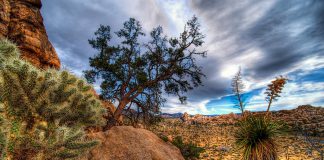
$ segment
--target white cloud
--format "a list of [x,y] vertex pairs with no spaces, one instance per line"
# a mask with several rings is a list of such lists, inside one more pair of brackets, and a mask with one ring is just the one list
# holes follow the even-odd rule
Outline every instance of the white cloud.
[[[315,105],[319,103],[323,98],[324,92],[324,82],[320,82],[316,83],[312,82],[302,82],[300,83],[287,83],[282,92],[281,97],[278,98],[278,100],[273,102],[272,105],[271,110],[290,109],[298,107],[300,105],[311,104]],[[255,96],[250,99],[251,103],[245,108],[253,111],[266,110],[267,104],[265,100],[265,88],[260,94]]]
[[208,100],[204,100],[197,102],[191,102],[189,101],[185,104],[181,104],[178,98],[173,96],[168,96],[167,100],[166,107],[162,108],[162,112],[171,113],[182,113],[186,112],[190,114],[214,114],[214,113],[206,108],[206,104],[210,101]]

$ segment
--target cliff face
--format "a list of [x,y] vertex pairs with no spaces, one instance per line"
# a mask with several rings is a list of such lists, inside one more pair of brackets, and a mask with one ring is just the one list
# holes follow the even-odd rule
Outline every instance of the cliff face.
[[0,38],[7,38],[18,45],[22,55],[21,56],[27,60],[31,62],[36,66],[41,68],[45,68],[52,67],[59,69],[60,67],[60,62],[58,57],[54,48],[48,39],[46,31],[43,23],[43,19],[40,12],[41,5],[41,0],[0,0]]

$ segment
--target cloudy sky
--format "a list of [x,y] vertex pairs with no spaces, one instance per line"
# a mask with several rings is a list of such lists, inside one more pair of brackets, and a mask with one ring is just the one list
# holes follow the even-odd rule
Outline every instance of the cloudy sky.
[[[266,85],[277,76],[282,75],[288,77],[289,81],[283,91],[282,97],[273,104],[272,110],[291,109],[303,104],[311,104],[315,106],[324,106],[324,1],[318,0],[269,0],[265,1],[253,0],[126,0],[43,0],[42,14],[49,38],[53,44],[61,60],[63,70],[67,69],[82,77],[82,70],[89,69],[88,58],[96,54],[96,51],[92,49],[87,40],[92,38],[94,33],[100,24],[109,25],[115,32],[122,27],[123,22],[133,17],[140,21],[144,29],[148,33],[154,27],[161,25],[168,36],[178,36],[187,20],[196,15],[201,23],[203,32],[206,36],[203,49],[208,51],[207,58],[197,59],[207,77],[203,81],[204,86],[198,88],[188,93],[188,103],[184,105],[179,103],[178,98],[173,96],[167,97],[167,102],[161,111],[170,113],[185,112],[192,114],[220,114],[240,111],[233,107],[230,85],[231,79],[241,66],[245,85],[245,95],[248,101],[247,109],[257,111],[266,109],[266,105],[264,93]],[[100,90],[97,85],[96,89]]]

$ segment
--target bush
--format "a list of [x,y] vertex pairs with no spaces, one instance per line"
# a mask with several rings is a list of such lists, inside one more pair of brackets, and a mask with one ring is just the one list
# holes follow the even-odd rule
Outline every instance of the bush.
[[160,138],[165,142],[168,142],[169,141],[168,137],[162,134],[160,134],[159,137]]
[[277,152],[277,146],[274,140],[275,137],[284,132],[284,125],[278,122],[273,121],[266,117],[262,116],[249,115],[242,120],[238,123],[239,127],[237,131],[235,132],[234,136],[236,140],[236,143],[240,149],[243,149],[243,160],[274,160],[278,159]]
[[36,68],[29,63],[19,58],[19,53],[15,45],[5,40],[1,40],[0,43],[0,159],[64,159],[77,157],[99,142],[86,139],[83,132],[85,127],[96,125],[102,125],[103,121],[102,117],[103,111],[99,101],[93,96],[92,87],[83,80],[78,78],[66,71],[59,71],[50,69],[45,71]]
[[187,160],[194,159],[198,159],[201,153],[204,152],[204,149],[200,147],[199,147],[191,142],[187,143],[184,143],[182,138],[181,136],[176,136],[172,142],[172,144],[179,148],[182,154]]

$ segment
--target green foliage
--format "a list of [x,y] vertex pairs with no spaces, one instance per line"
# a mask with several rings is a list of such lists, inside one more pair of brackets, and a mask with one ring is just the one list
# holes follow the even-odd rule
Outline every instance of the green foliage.
[[164,121],[164,117],[163,119],[160,115],[150,115],[149,120],[145,123],[148,125],[155,125],[159,124],[159,123]]
[[88,149],[97,144],[97,142],[85,139],[83,131],[85,127],[96,125],[103,125],[102,117],[103,111],[98,100],[92,94],[91,87],[87,83],[66,71],[48,70],[41,70],[36,68],[29,63],[19,58],[19,53],[15,45],[3,39],[0,43],[0,98],[0,147],[1,159],[31,159],[35,158],[42,159],[63,159],[76,157],[82,154]]
[[158,136],[165,142],[168,142],[169,141],[168,137],[162,134]]
[[274,160],[278,159],[276,145],[273,139],[284,132],[284,127],[285,125],[275,121],[269,119],[269,118],[262,116],[249,115],[245,117],[238,123],[239,127],[236,131],[234,135],[236,140],[236,144],[243,150],[243,160]]
[[[162,27],[154,28],[151,32],[149,37],[150,41],[146,43],[140,43],[139,39],[143,39],[145,35],[139,22],[132,17],[124,23],[124,27],[117,32],[115,32],[117,37],[121,40],[121,44],[117,45],[111,45],[110,41],[112,37],[110,33],[110,27],[101,25],[95,33],[95,38],[88,41],[93,48],[98,50],[98,54],[90,58],[90,63],[91,69],[84,72],[87,80],[92,83],[98,78],[102,80],[101,87],[103,98],[113,101],[117,100],[119,103],[113,117],[118,118],[129,103],[134,102],[143,112],[148,113],[151,107],[160,107],[165,101],[162,97],[162,90],[164,89],[165,93],[177,95],[182,102],[186,99],[181,94],[202,84],[201,80],[204,75],[201,70],[201,67],[196,64],[195,58],[199,56],[205,57],[206,51],[197,51],[197,48],[202,46],[204,36],[200,31],[200,26],[196,17],[192,17],[187,23],[179,37],[167,38],[163,33]],[[153,105],[146,106],[149,102]]]
[[200,147],[199,147],[191,142],[187,143],[184,143],[182,138],[181,136],[176,136],[172,142],[172,144],[179,148],[182,154],[185,158],[186,159],[190,160],[191,159],[198,159],[201,153],[204,152],[204,149]]

